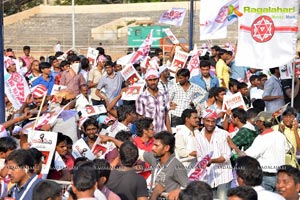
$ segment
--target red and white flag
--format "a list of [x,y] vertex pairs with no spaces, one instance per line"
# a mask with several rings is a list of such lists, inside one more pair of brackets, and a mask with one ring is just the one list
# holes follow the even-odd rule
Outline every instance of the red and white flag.
[[134,64],[140,61],[140,60],[145,58],[149,54],[151,46],[153,41],[152,37],[153,31],[153,29],[151,29],[151,30],[147,37],[139,48],[132,57],[129,62],[130,65],[130,63]]
[[172,41],[173,44],[179,44],[180,43],[178,39],[176,37],[172,32],[170,29],[171,28],[166,28],[162,30],[167,34],[168,38]]
[[[203,30],[204,33],[213,33],[221,29],[222,28],[227,26],[237,21],[238,17],[242,16],[242,14],[239,10],[238,0],[229,0],[231,1],[225,0],[219,0],[215,2],[216,4],[210,0],[210,4],[215,6],[217,10],[217,12],[213,12],[209,11],[210,13],[207,17]],[[203,7],[202,10],[207,8],[208,7]]]
[[254,68],[266,69],[284,65],[290,62],[294,59],[296,50],[297,34],[298,28],[297,24],[298,14],[298,0],[277,0],[270,3],[269,1],[253,0],[239,0],[240,9],[243,13],[243,16],[239,18],[239,32],[237,52],[235,61],[237,66],[250,66]]
[[210,161],[213,154],[213,152],[211,152],[207,155],[201,160],[197,163],[194,170],[191,170],[190,174],[189,172],[189,180],[192,181],[197,181],[202,180],[205,175],[206,168],[209,162]]
[[185,8],[173,8],[167,11],[162,14],[159,20],[159,23],[163,23],[171,25],[177,26],[177,27],[182,25],[183,21],[185,16],[186,10]]
[[201,73],[200,70],[200,60],[199,56],[204,56],[206,54],[207,50],[208,49],[197,49],[197,45],[195,43],[193,51],[190,52],[191,58],[188,64],[187,68],[189,69],[190,73],[190,77],[198,75]]
[[5,81],[5,93],[7,97],[12,104],[15,109],[18,110],[24,103],[28,95],[29,93],[30,95],[30,90],[27,83],[26,79],[21,75],[17,72],[13,72],[15,73],[12,73],[7,81]]

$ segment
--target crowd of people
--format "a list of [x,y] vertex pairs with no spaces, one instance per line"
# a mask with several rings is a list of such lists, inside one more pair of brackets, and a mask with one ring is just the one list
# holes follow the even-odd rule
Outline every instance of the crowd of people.
[[[11,48],[6,49],[4,60],[6,100],[6,121],[0,125],[0,157],[2,162],[0,197],[21,200],[96,199],[101,200],[144,200],[148,199],[191,200],[216,200],[255,200],[276,199],[299,200],[300,182],[300,174],[297,153],[300,149],[299,125],[300,99],[299,78],[281,80],[279,67],[264,71],[244,66],[236,66],[234,60],[235,50],[213,46],[200,58],[198,75],[192,76],[187,66],[175,70],[170,66],[176,49],[188,50],[181,45],[175,45],[165,64],[162,49],[157,49],[149,57],[160,67],[142,66],[139,62],[132,65],[146,84],[135,100],[125,100],[121,97],[133,83],[123,77],[121,71],[124,67],[118,60],[114,61],[105,51],[103,47],[96,48],[99,53],[94,66],[87,57],[80,55],[73,49],[66,52],[57,51],[54,56],[34,58],[30,55],[30,46],[24,46],[24,56],[18,58]],[[55,152],[48,173],[42,175],[42,164],[46,162],[44,154],[32,145],[30,134],[31,130],[44,132],[41,142],[53,132],[57,133]],[[17,80],[25,80],[30,91],[19,108],[11,99],[16,98],[16,92],[10,90],[12,77],[21,77]],[[99,143],[105,149],[95,154],[95,159],[74,156],[74,144],[82,138],[90,151]],[[231,108],[224,106],[224,99],[239,93],[244,106]],[[93,106],[104,106],[107,112],[86,117],[82,114]],[[63,167],[58,168],[56,164],[58,156],[63,161]],[[287,106],[293,96],[294,107]],[[64,110],[52,120],[58,109]],[[56,86],[64,88],[53,94]],[[62,182],[68,186],[63,190],[61,186]],[[292,95],[292,83],[294,88]]]

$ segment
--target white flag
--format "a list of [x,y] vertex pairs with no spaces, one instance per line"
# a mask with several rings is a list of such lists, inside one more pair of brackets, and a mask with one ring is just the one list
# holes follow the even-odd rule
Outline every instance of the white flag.
[[182,25],[183,21],[185,16],[186,10],[185,8],[173,8],[167,11],[162,14],[159,20],[159,23],[163,23],[172,25],[177,26],[177,27]]
[[249,66],[262,69],[271,68],[284,65],[292,61],[295,57],[297,36],[298,2],[297,0],[277,0],[270,3],[269,1],[253,0],[240,0],[240,9],[243,14],[243,16],[239,18],[239,31],[238,44],[236,58],[236,66]]

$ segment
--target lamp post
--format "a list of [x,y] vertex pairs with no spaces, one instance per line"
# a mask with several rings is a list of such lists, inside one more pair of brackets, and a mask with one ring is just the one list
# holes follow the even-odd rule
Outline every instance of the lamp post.
[[3,52],[4,54],[3,47],[3,10],[4,12],[3,6],[3,2],[1,2],[0,5],[0,12],[1,10],[0,19],[0,67],[1,65],[0,70],[0,123],[6,122],[5,121],[5,100],[4,83],[4,57]]
[[189,27],[189,46],[190,52],[193,48],[193,27],[194,19],[193,21],[194,15],[194,0],[190,0],[190,11],[189,22],[190,20],[189,24],[190,22]]
[[74,1],[76,0],[72,0],[72,48],[75,48],[75,10]]

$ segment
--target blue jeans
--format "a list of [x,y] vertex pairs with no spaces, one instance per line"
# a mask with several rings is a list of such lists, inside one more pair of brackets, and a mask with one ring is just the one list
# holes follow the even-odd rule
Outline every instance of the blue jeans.
[[267,190],[273,192],[275,191],[276,182],[277,180],[277,176],[263,176],[262,187]]
[[218,187],[212,188],[213,190],[213,195],[214,199],[223,200],[227,200],[227,191],[229,190],[231,185],[231,180],[230,182],[223,184],[216,186]]

